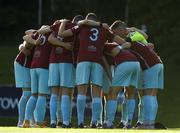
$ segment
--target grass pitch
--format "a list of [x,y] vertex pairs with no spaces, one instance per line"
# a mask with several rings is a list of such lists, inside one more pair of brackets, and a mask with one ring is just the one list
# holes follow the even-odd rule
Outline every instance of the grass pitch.
[[11,127],[0,127],[0,133],[121,133],[119,132],[126,133],[176,133],[176,132],[180,133],[180,129],[176,128],[178,129],[173,128],[175,129],[159,130],[132,130],[116,129],[87,129],[89,128],[83,129],[74,129],[76,128],[69,129],[55,128],[57,129],[45,128],[27,128],[29,129],[25,128]]

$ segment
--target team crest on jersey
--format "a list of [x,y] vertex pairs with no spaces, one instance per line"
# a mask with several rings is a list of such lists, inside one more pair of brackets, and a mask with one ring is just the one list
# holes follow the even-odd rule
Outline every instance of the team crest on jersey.
[[41,53],[38,49],[36,52],[35,50],[34,57],[35,58],[39,58],[40,57],[40,53]]
[[92,52],[96,52],[97,48],[93,45],[89,45],[91,46],[88,46],[88,51]]
[[64,50],[60,47],[56,47],[55,52],[57,54],[61,54],[63,51]]

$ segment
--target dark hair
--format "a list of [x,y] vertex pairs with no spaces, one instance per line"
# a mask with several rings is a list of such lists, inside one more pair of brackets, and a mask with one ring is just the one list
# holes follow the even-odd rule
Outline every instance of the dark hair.
[[114,22],[113,23],[110,27],[111,30],[116,30],[114,29],[120,28],[124,29],[127,28],[126,23],[120,20],[117,20]]
[[73,23],[77,23],[79,21],[84,19],[85,18],[81,15],[78,15],[74,16],[74,17],[72,21]]
[[98,21],[97,15],[94,13],[89,13],[86,15],[86,19],[91,20]]

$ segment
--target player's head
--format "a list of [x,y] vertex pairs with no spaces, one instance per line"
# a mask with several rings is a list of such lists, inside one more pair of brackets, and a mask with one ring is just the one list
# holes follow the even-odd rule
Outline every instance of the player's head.
[[76,17],[75,15],[72,21],[72,22],[77,24],[78,22],[79,21],[84,19],[85,18],[81,15],[76,15]]
[[94,13],[88,13],[86,16],[87,21],[88,20],[91,20],[98,21],[97,15]]
[[124,38],[127,36],[128,32],[127,28],[126,23],[120,20],[116,20],[110,27],[111,31],[115,34],[120,36]]

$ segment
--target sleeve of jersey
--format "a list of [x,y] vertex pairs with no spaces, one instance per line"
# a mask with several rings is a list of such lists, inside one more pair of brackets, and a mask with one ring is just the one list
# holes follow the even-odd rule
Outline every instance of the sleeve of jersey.
[[71,28],[72,33],[75,34],[76,34],[80,31],[80,27],[78,26],[73,26],[75,27]]

